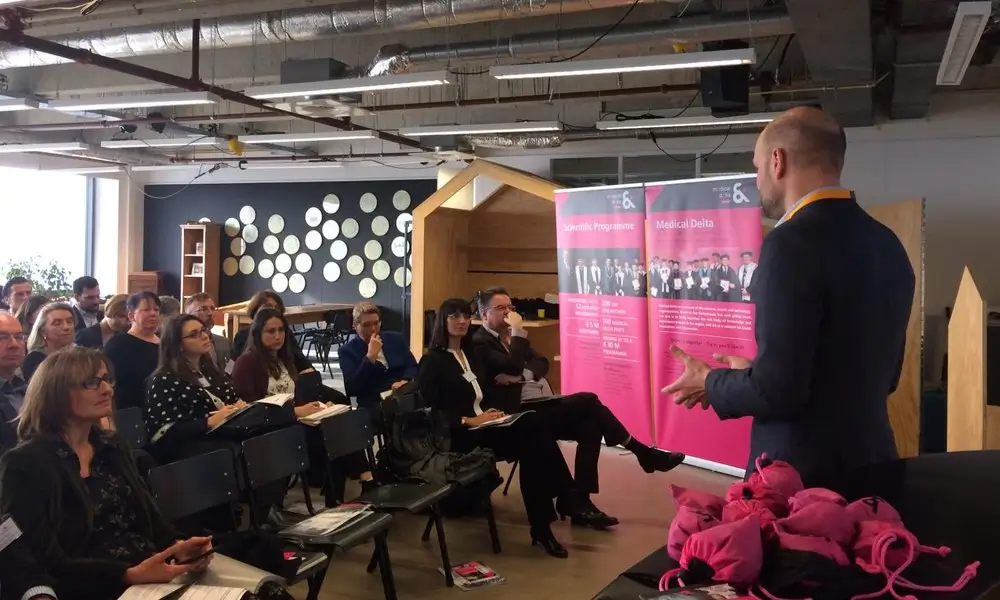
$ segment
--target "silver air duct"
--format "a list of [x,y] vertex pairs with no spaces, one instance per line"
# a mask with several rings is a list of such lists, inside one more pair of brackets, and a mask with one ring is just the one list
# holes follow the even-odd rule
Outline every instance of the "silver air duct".
[[488,135],[470,135],[465,137],[472,148],[517,149],[536,149],[561,147],[564,137],[560,134],[490,134]]
[[[223,49],[265,44],[308,41],[349,34],[358,34],[460,25],[509,18],[554,15],[630,5],[632,0],[352,0],[345,3],[323,8],[309,8],[221,18],[201,25],[201,48]],[[118,58],[190,52],[192,44],[192,28],[190,22],[144,26],[52,38],[56,42],[73,47],[85,49],[100,55]],[[8,46],[0,49],[0,69],[56,64],[67,61],[54,56]]]

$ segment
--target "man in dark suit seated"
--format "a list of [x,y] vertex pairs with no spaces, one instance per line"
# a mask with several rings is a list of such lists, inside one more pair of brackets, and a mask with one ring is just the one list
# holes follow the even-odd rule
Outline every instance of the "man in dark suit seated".
[[104,313],[101,310],[101,294],[98,281],[90,276],[83,276],[73,281],[73,298],[71,303],[75,319],[75,327],[77,331],[99,324],[104,317]]
[[[753,417],[748,473],[761,452],[790,463],[799,470],[807,487],[825,486],[857,468],[898,458],[888,414],[887,396],[894,391],[900,376],[915,283],[912,266],[903,245],[893,232],[862,210],[851,191],[839,186],[847,147],[844,131],[832,116],[816,108],[792,108],[771,123],[758,138],[754,158],[764,215],[781,221],[764,239],[750,291],[756,305],[755,336],[758,350],[753,360],[715,355],[714,359],[730,368],[714,368],[674,347],[671,351],[686,364],[683,376],[663,390],[681,404],[713,408],[721,419]],[[874,296],[868,292],[874,285],[880,291]]]
[[18,320],[10,314],[0,313],[0,455],[17,445],[16,420],[24,401],[27,382],[17,374],[26,354],[26,337]]
[[378,306],[370,302],[360,302],[353,307],[353,323],[357,335],[341,346],[338,352],[339,361],[347,395],[357,398],[358,405],[366,407],[375,415],[380,415],[381,394],[390,390],[394,391],[417,376],[417,363],[409,349],[405,339],[399,332],[381,331],[381,315]]
[[578,490],[592,509],[584,522],[575,523],[602,529],[618,524],[618,520],[603,513],[590,503],[588,495],[598,493],[598,465],[602,437],[609,446],[623,446],[634,454],[643,470],[648,473],[668,471],[681,464],[685,456],[652,448],[634,439],[622,424],[595,394],[587,392],[554,397],[545,376],[550,368],[548,359],[531,348],[522,319],[513,309],[510,296],[504,288],[494,287],[480,293],[478,303],[483,325],[472,336],[477,356],[484,366],[486,375],[483,406],[514,414],[523,410],[534,410],[546,419],[550,428],[560,440],[572,440],[578,443],[575,462],[575,479]]

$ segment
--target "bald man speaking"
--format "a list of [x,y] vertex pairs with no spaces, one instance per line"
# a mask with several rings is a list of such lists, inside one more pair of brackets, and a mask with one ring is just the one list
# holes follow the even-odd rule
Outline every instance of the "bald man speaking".
[[860,467],[898,457],[888,416],[887,399],[898,383],[915,284],[913,270],[903,246],[893,232],[866,213],[840,181],[846,150],[846,134],[833,117],[816,108],[795,108],[784,113],[767,126],[758,139],[753,156],[764,214],[780,221],[764,239],[751,290],[756,306],[755,337],[758,349],[754,358],[716,356],[712,358],[729,368],[715,368],[675,347],[670,350],[686,365],[682,377],[662,390],[681,405],[711,407],[721,419],[753,417],[749,473],[755,457],[765,452],[772,458],[788,461],[800,471],[807,486],[825,485]]

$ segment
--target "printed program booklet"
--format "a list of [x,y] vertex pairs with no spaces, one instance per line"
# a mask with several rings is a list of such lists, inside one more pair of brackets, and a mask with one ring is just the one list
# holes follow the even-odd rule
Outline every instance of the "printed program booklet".
[[[477,588],[501,584],[505,581],[504,577],[499,575],[489,567],[476,561],[466,563],[457,565],[451,567],[452,575],[454,580],[455,586],[464,591]],[[439,567],[439,572],[443,573],[443,568]]]

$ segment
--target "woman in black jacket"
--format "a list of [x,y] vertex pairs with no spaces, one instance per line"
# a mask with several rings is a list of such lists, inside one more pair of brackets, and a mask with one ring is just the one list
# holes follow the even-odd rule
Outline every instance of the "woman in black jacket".
[[483,391],[479,383],[483,370],[476,360],[468,330],[471,321],[470,304],[466,300],[451,299],[444,302],[438,310],[429,350],[420,360],[417,381],[422,398],[451,425],[452,447],[456,452],[466,452],[478,446],[492,449],[497,455],[518,460],[521,491],[531,529],[532,543],[540,545],[551,557],[566,558],[569,552],[554,538],[550,525],[555,517],[552,500],[558,496],[571,505],[578,496],[573,493],[573,480],[555,438],[532,412],[523,413],[509,425],[488,425],[492,421],[506,417],[501,411],[482,409]]

